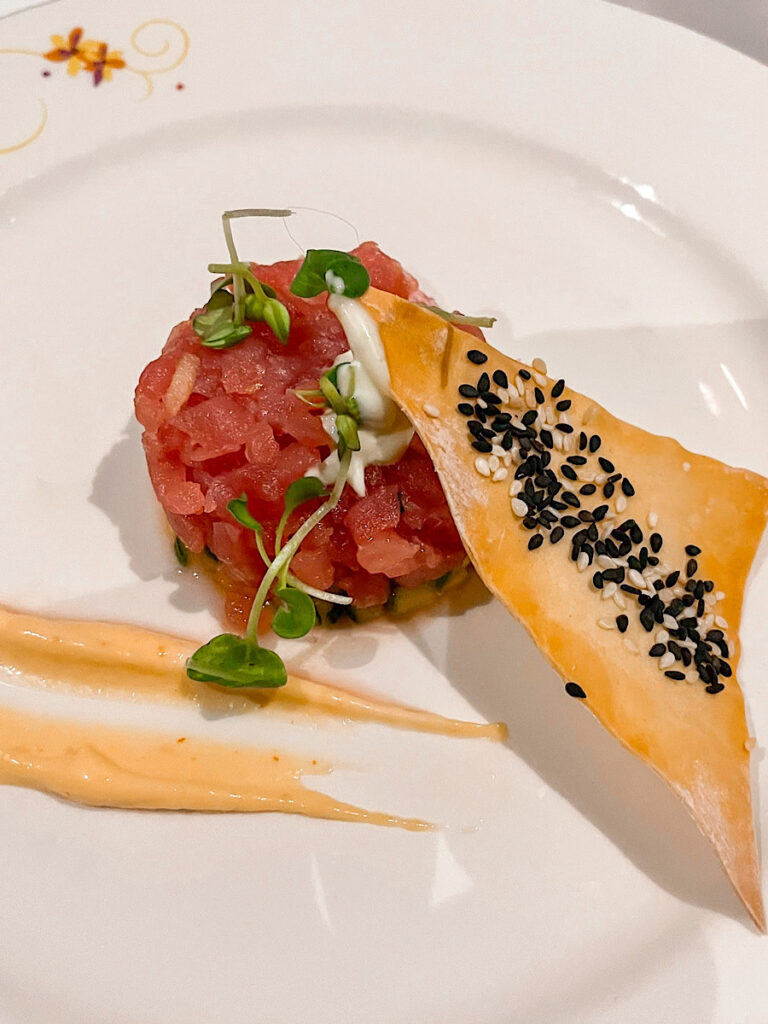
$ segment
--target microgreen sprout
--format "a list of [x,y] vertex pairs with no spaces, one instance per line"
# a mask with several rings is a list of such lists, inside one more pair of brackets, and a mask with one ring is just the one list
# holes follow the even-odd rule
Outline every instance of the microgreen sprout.
[[[277,687],[286,684],[287,675],[284,664],[276,653],[259,645],[258,630],[262,609],[276,582],[275,597],[280,603],[272,622],[273,631],[284,638],[296,638],[306,635],[315,624],[316,614],[312,597],[337,599],[334,603],[350,603],[350,599],[304,587],[289,572],[290,562],[305,538],[323,518],[335,508],[339,501],[348,476],[351,455],[348,451],[342,458],[333,489],[329,495],[318,479],[310,477],[297,479],[286,491],[285,506],[276,537],[274,558],[270,559],[263,542],[263,527],[248,510],[246,494],[230,502],[228,508],[233,517],[242,525],[253,531],[258,551],[266,566],[266,572],[255,595],[244,638],[227,633],[219,635],[198,649],[187,662],[187,672],[190,678],[229,687]],[[299,527],[289,540],[281,543],[290,513],[306,501],[319,498],[326,499]]]
[[235,218],[254,216],[287,216],[291,211],[279,210],[234,210],[225,212],[222,217],[223,230],[231,262],[209,264],[209,272],[222,275],[211,284],[211,295],[202,312],[194,318],[193,326],[203,346],[215,349],[225,349],[238,344],[252,334],[252,328],[245,322],[265,322],[282,344],[287,344],[290,328],[290,316],[284,304],[279,301],[273,288],[257,279],[248,263],[239,260],[232,233],[230,221]]
[[416,304],[439,316],[445,320],[458,326],[463,325],[474,326],[482,328],[492,328],[497,318],[483,316],[475,317],[449,312],[436,306],[417,302]]
[[174,554],[180,566],[187,566],[189,559],[188,549],[186,547],[179,537],[177,536],[174,542]]

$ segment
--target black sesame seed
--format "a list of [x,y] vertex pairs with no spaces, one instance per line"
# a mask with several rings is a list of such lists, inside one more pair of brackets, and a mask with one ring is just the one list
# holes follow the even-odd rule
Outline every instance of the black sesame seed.
[[713,694],[718,693],[724,689],[724,685],[721,683],[716,681],[706,686],[706,692]]
[[720,674],[724,677],[729,679],[732,675],[732,670],[730,666],[726,661],[720,660],[718,668],[719,666]]
[[478,404],[474,405],[474,412],[476,417],[483,423],[487,422],[488,417],[488,413],[487,409],[483,407]]
[[576,471],[568,464],[563,464],[561,467],[561,471],[562,475],[571,480],[575,481],[578,479]]
[[621,479],[622,475],[621,473],[615,473],[608,477],[607,483],[615,483]]
[[[519,437],[519,446],[522,452],[529,452],[531,448],[531,440],[527,437]],[[531,467],[531,470],[535,472],[534,467]]]
[[[655,532],[650,537],[649,541],[651,549],[654,553],[658,553],[661,549],[663,545],[663,538],[659,533]],[[667,585],[673,585],[672,583]]]
[[685,679],[685,673],[675,670],[669,670],[664,673],[666,677],[677,681],[681,681]]
[[615,558],[619,557],[620,553],[619,549],[610,537],[605,540],[606,552],[610,557]]
[[633,486],[629,480],[625,477],[621,483],[622,490],[625,495],[629,497],[634,496],[635,490]]
[[594,520],[593,514],[589,511],[585,509],[581,509],[579,513],[579,518],[581,522],[586,523],[592,523]]
[[562,501],[574,508],[580,507],[580,501],[576,495],[569,491],[563,491],[561,497]]
[[508,451],[513,447],[515,438],[513,433],[511,431],[507,431],[504,435],[501,442],[501,446],[503,450]]
[[575,698],[582,699],[586,699],[586,693],[580,685],[572,681],[566,683],[565,690],[568,695]]
[[629,530],[629,534],[634,544],[641,544],[643,540],[643,534],[639,527],[633,523]]
[[704,580],[703,584],[705,592],[709,593],[714,590],[714,582],[711,580]]
[[556,410],[560,412],[565,412],[571,408],[571,400],[567,399],[560,400],[556,404]]
[[490,405],[501,405],[501,398],[497,395],[493,393],[483,393],[483,399]]
[[526,426],[530,426],[537,420],[538,414],[536,410],[530,409],[523,415],[522,419],[522,423]]
[[572,528],[580,525],[580,520],[574,516],[570,515],[562,516],[560,521],[563,526],[567,528]]
[[638,596],[641,594],[639,589],[627,584],[622,584],[620,588],[623,591],[633,596]]
[[563,433],[569,434],[573,433],[573,428],[570,424],[564,423],[559,423],[555,425],[555,428]]
[[477,389],[473,386],[468,384],[462,384],[458,389],[459,393],[464,397],[471,398],[478,398],[478,393]]
[[623,567],[617,567],[603,570],[603,579],[610,582],[622,583],[625,578],[625,571]]
[[695,558],[690,558],[686,566],[686,573],[688,577],[693,577],[696,573],[698,569],[698,564]]
[[526,529],[531,530],[537,528],[538,524],[537,520],[530,516],[526,516],[523,520],[523,525]]
[[604,485],[603,494],[605,498],[610,499],[613,495],[615,490],[614,483],[609,482]]
[[599,463],[602,469],[607,473],[612,473],[615,471],[615,467],[613,463],[609,460],[603,457],[599,457]]
[[655,580],[653,583],[654,588],[656,591],[660,591],[664,589],[664,585],[663,581],[659,580]]
[[464,402],[458,404],[457,408],[460,413],[465,416],[471,416],[473,412],[473,406],[469,403]]
[[605,504],[598,506],[593,510],[593,514],[595,521],[601,521],[609,511],[608,505]]
[[632,555],[627,559],[629,569],[630,568],[640,572],[642,571],[642,566],[640,560],[636,556]]
[[620,633],[625,633],[628,627],[628,617],[623,614],[616,617],[616,624],[618,628]]
[[708,631],[706,635],[706,640],[711,640],[718,641],[724,639],[724,634],[722,630],[718,629],[713,629]]
[[528,546],[528,550],[535,550],[540,547],[543,543],[543,536],[540,534],[536,534],[529,539]]
[[545,401],[545,397],[543,391],[537,385],[534,389],[534,398],[537,404],[542,405]]
[[565,379],[558,379],[551,389],[551,396],[556,399],[561,395],[564,389],[565,385]]
[[596,552],[599,554],[606,554],[606,549],[605,545],[603,541],[598,541],[595,546]]
[[487,372],[483,372],[477,382],[477,390],[481,395],[490,391],[490,378]]
[[693,592],[694,596],[697,600],[701,600],[704,595],[704,588],[703,581],[697,581]]
[[600,447],[602,442],[600,435],[595,434],[590,437],[589,444],[589,451],[594,454]]
[[648,556],[647,560],[647,564],[655,567],[659,565],[659,558],[655,556]]
[[564,503],[558,500],[551,500],[550,503],[551,507],[556,510],[561,512],[566,510],[568,506]]
[[681,648],[681,653],[683,664],[686,668],[690,666],[692,661],[692,656],[690,650],[687,648]]
[[676,660],[682,660],[682,652],[680,646],[672,639],[670,639],[667,645],[668,649],[674,656]]
[[597,526],[593,523],[589,528],[587,532],[589,538],[593,543],[597,542],[599,535]]
[[653,613],[649,607],[644,607],[642,612],[640,614],[640,620],[641,624],[646,631],[646,632],[650,632],[654,629],[655,622]]
[[584,451],[587,446],[587,436],[584,431],[581,431],[579,437],[579,450]]
[[493,374],[493,380],[496,385],[504,389],[508,388],[509,384],[507,374],[503,370],[497,369]]
[[523,380],[527,381],[531,379],[531,374],[528,370],[521,368],[518,372],[519,375]]
[[472,447],[479,452],[486,454],[492,452],[492,445],[488,441],[481,439],[472,442]]
[[593,575],[592,582],[596,589],[602,590],[604,586],[604,580],[602,572],[598,571]]
[[553,447],[553,437],[551,432],[547,429],[542,428],[539,433],[539,436],[542,442],[547,448],[552,449]]
[[578,455],[571,455],[567,457],[566,461],[571,464],[576,465],[584,465],[587,461],[586,457]]
[[547,509],[542,509],[539,515],[540,520],[544,523],[553,524],[558,521],[558,517],[553,513]]
[[469,432],[476,436],[482,436],[484,428],[480,422],[476,420],[470,420],[467,425]]
[[581,495],[588,496],[594,494],[596,491],[596,487],[593,483],[589,483],[584,485],[578,490]]
[[685,590],[692,595],[693,592],[696,586],[696,581],[693,579],[688,579],[685,585]]
[[688,556],[693,557],[697,556],[701,553],[701,549],[695,545],[692,544],[685,547],[685,552]]
[[685,594],[682,599],[682,603],[684,607],[690,608],[694,604],[694,599],[692,594]]
[[549,538],[550,539],[550,543],[555,544],[559,542],[563,537],[565,532],[561,525],[557,525],[552,531]]
[[648,652],[650,656],[655,658],[660,657],[666,652],[666,646],[661,643],[657,643],[652,646]]
[[487,361],[488,357],[486,354],[478,350],[471,350],[467,352],[467,357],[473,364],[482,365]]

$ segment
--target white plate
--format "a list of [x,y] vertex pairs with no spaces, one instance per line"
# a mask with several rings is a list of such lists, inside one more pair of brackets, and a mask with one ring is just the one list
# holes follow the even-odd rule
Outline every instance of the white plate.
[[[205,263],[223,254],[218,217],[225,206],[294,204],[339,212],[405,262],[446,304],[500,315],[493,341],[518,355],[538,356],[623,416],[700,450],[768,474],[765,327],[768,308],[767,70],[693,34],[594,2],[405,3],[184,4],[180,1],[62,2],[2,21],[2,48],[44,52],[50,34],[81,25],[151,73],[149,79],[122,69],[98,87],[31,53],[0,53],[0,149],[42,130],[27,146],[0,156],[0,208],[4,569],[0,601],[29,608],[130,620],[202,637],[215,628],[211,592],[175,571],[145,475],[130,403],[135,377],[206,288]],[[297,733],[295,743],[337,752],[347,767],[324,784],[344,798],[445,821],[449,829],[426,836],[279,816],[166,815],[84,810],[29,791],[0,789],[0,1023],[5,1024],[373,1023],[752,1022],[765,1016],[764,942],[755,935],[703,840],[663,784],[622,750],[571,700],[521,630],[493,603],[459,616],[446,614],[312,639],[291,649],[294,663],[446,713],[504,718],[511,727],[508,747],[423,738],[370,727]],[[768,703],[762,689],[768,571],[754,572],[744,615],[743,683],[758,738],[768,737]],[[279,225],[244,225],[242,251],[264,261],[295,254]],[[337,223],[306,215],[294,225],[305,243],[352,244]],[[193,723],[217,735],[242,735],[251,723]],[[179,23],[149,26],[129,43],[136,26],[158,16]]]

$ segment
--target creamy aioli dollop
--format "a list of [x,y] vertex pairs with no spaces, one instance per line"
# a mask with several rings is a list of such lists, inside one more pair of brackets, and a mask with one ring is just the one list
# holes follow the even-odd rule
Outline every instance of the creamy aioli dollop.
[[[413,427],[390,396],[390,376],[377,325],[360,301],[338,294],[331,294],[327,305],[340,321],[349,344],[349,350],[338,357],[334,364],[339,367],[337,380],[340,393],[345,397],[355,397],[360,415],[360,451],[352,453],[348,481],[359,497],[365,496],[365,469],[367,465],[382,465],[397,461],[407,448],[413,436]],[[316,476],[327,485],[334,483],[339,470],[338,452],[334,450],[328,458],[308,471],[307,476]],[[336,444],[338,440],[333,411],[323,415],[323,428]]]

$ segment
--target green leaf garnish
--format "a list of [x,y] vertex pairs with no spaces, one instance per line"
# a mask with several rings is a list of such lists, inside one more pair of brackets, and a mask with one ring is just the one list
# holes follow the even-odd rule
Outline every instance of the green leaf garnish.
[[307,501],[321,497],[327,493],[322,482],[317,477],[301,477],[292,483],[286,490],[284,497],[284,509],[276,531],[275,542],[275,550],[279,552],[282,542],[282,537],[289,517],[296,508]]
[[216,350],[220,350],[232,347],[240,343],[252,333],[252,329],[246,325],[235,325],[230,321],[226,321],[213,329],[200,339],[202,345]]
[[262,321],[264,317],[265,302],[262,298],[253,293],[249,293],[245,298],[245,303],[244,307],[246,319],[252,321]]
[[360,451],[360,440],[356,422],[352,416],[347,414],[338,414],[336,417],[336,425],[339,437],[344,442],[345,450],[356,451]]
[[217,636],[201,647],[188,659],[186,667],[188,676],[194,680],[217,684],[228,687],[279,687],[286,684],[287,674],[283,662],[275,652],[252,644],[247,640],[232,634],[226,633]]
[[178,563],[182,566],[187,566],[189,559],[188,549],[177,535],[174,542],[174,553]]
[[319,383],[319,387],[329,406],[338,414],[347,412],[347,405],[345,400],[341,395],[336,384],[335,378],[331,379],[330,375],[327,373],[320,377]]
[[309,249],[301,266],[290,287],[291,292],[301,297],[310,298],[327,291],[333,294],[342,294],[351,298],[357,298],[364,294],[370,286],[370,277],[367,270],[358,258],[352,254],[335,250]]
[[239,498],[231,500],[226,507],[230,513],[238,522],[257,533],[261,534],[263,529],[261,524],[252,516],[247,506],[247,497],[244,492]]
[[475,317],[449,312],[436,306],[417,302],[415,304],[427,310],[456,325],[465,325],[476,326],[482,328],[492,328],[498,318],[483,316]]
[[275,592],[276,596],[282,603],[275,614],[272,623],[272,629],[279,636],[289,639],[299,638],[307,634],[315,624],[316,618],[315,604],[307,593],[289,586],[280,588]]
[[290,316],[285,306],[275,298],[268,298],[263,306],[263,318],[274,334],[283,345],[287,342],[290,328]]

